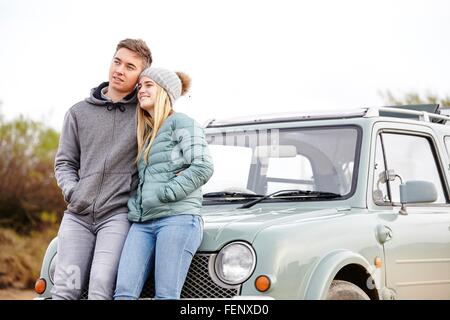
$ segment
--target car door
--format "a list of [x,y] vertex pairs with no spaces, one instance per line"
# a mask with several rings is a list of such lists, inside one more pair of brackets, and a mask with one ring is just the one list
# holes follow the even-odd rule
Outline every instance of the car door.
[[[377,233],[383,233],[382,240],[385,256],[385,276],[386,286],[391,289],[396,299],[450,299],[450,210],[442,167],[433,136],[429,134],[396,129],[376,130],[376,149],[373,184],[373,200],[379,207],[385,210],[378,214],[379,222]],[[399,184],[412,180],[424,180],[433,182],[438,192],[438,199],[433,203],[407,205],[407,214],[399,214],[400,203]],[[389,170],[391,176],[395,176],[392,182],[386,179],[385,170]]]

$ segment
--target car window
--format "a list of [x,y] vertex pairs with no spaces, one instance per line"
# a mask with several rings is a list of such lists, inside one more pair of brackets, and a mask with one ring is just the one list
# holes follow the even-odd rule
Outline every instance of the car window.
[[438,198],[434,203],[445,203],[446,200],[441,179],[431,143],[426,137],[403,134],[386,133],[381,134],[386,160],[387,170],[392,170],[401,178],[397,178],[393,181],[388,182],[390,187],[391,199],[394,203],[400,203],[399,187],[400,183],[412,180],[422,180],[432,182],[436,186],[438,194]]
[[315,183],[314,180],[311,164],[308,158],[302,155],[298,155],[290,158],[270,158],[268,162],[267,181],[268,188],[266,192],[271,193],[283,189],[293,189],[312,190]]
[[204,193],[221,191],[231,189],[235,191],[246,188],[247,186],[248,176],[250,168],[252,156],[252,149],[248,147],[223,145],[215,145],[211,144],[209,147],[210,153],[213,160],[215,173],[210,179],[202,188],[203,192]]
[[207,132],[207,141],[211,149],[215,168],[213,176],[207,184],[202,188],[204,193],[229,189],[260,194],[266,194],[285,189],[297,189],[336,193],[343,196],[348,196],[355,186],[354,180],[356,167],[356,162],[359,157],[360,132],[356,126],[338,126],[332,127],[297,128],[257,130],[246,130],[238,131],[226,128],[221,131]]
[[444,141],[446,148],[447,154],[450,158],[450,137],[448,136],[447,135],[444,139]]
[[374,175],[373,180],[373,198],[376,204],[380,204],[391,203],[390,198],[387,187],[388,185],[385,178],[386,176],[384,159],[382,146],[381,139],[381,135],[378,135],[377,138],[375,153]]

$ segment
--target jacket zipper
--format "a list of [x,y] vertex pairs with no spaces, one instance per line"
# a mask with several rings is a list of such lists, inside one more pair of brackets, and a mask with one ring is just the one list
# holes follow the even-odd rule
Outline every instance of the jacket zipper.
[[143,198],[142,192],[142,188],[145,182],[146,171],[147,171],[148,166],[147,164],[143,171],[143,176],[142,181],[139,186],[140,195],[139,204],[139,209],[140,213],[139,222],[142,222],[143,214],[142,200]]
[[[93,212],[93,225],[97,224],[96,223],[95,214],[95,208],[96,202],[101,191],[104,179],[106,168],[106,163],[109,155],[110,149],[111,148],[109,148],[104,161],[102,175],[100,184],[97,190],[97,192],[93,205],[92,214]],[[111,140],[111,146],[114,141],[115,127],[115,123],[117,111],[117,108],[115,108],[114,111],[113,124]]]

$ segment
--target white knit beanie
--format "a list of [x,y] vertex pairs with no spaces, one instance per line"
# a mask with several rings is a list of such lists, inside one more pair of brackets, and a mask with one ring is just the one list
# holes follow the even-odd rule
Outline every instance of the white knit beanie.
[[176,73],[172,71],[166,69],[149,67],[143,71],[140,75],[139,79],[145,76],[151,79],[160,86],[166,91],[170,99],[172,106],[176,100],[181,96],[182,88],[182,83],[180,79]]

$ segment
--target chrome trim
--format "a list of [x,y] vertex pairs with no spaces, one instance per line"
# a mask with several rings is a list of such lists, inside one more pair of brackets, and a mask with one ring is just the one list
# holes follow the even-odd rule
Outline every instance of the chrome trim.
[[[246,242],[242,241],[237,241],[229,243],[222,248],[216,256],[214,260],[215,260],[214,267],[214,273],[220,281],[232,286],[241,284],[248,280],[250,278],[254,271],[256,266],[256,254],[252,246]],[[221,252],[227,248],[228,247],[234,245],[238,245],[236,244],[240,244],[248,248],[253,258],[253,262],[249,274],[246,278],[239,282],[234,283],[228,282],[223,279],[220,279],[219,273],[217,271],[217,258]]]
[[446,284],[450,284],[450,280],[438,280],[434,281],[424,281],[406,282],[399,282],[395,284],[400,287],[410,286],[437,285]]

